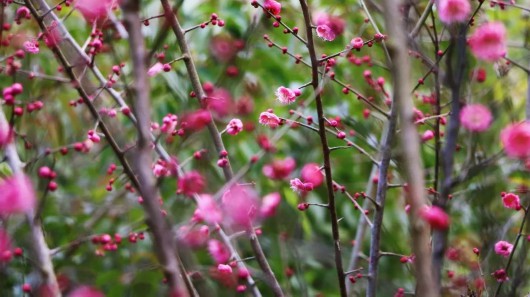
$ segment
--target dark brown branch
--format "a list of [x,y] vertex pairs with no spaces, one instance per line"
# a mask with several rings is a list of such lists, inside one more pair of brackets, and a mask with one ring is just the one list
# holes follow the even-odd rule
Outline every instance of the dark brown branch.
[[371,239],[369,259],[369,275],[372,276],[368,279],[368,283],[366,296],[371,297],[376,297],[378,266],[380,255],[380,249],[381,233],[383,222],[384,209],[387,191],[388,180],[387,176],[392,154],[392,146],[397,124],[397,105],[394,98],[391,108],[390,119],[389,117],[387,128],[383,137],[381,152],[381,160],[379,168],[379,176],[376,193],[376,205],[377,205],[373,221],[373,226],[371,232]]
[[400,145],[403,152],[403,167],[409,187],[407,201],[411,208],[409,223],[412,240],[412,249],[416,257],[415,265],[416,283],[416,296],[429,297],[438,296],[433,282],[430,249],[430,237],[429,226],[420,218],[420,214],[426,202],[424,190],[425,184],[423,173],[423,168],[420,151],[420,142],[416,126],[414,122],[413,106],[410,94],[410,82],[411,68],[407,45],[407,37],[400,13],[400,7],[401,1],[387,0],[384,2],[384,14],[389,40],[387,44],[393,62],[392,67],[394,103],[398,105],[399,114],[401,121]]
[[307,46],[311,60],[312,80],[312,84],[315,94],[315,98],[317,109],[319,132],[320,140],[322,148],[324,163],[324,169],[326,181],[329,208],[331,219],[332,233],[334,242],[335,260],[335,264],[339,283],[340,295],[343,297],[347,297],[344,271],[343,269],[341,249],[338,222],[338,217],[335,202],[335,197],[333,189],[333,181],[331,169],[330,154],[330,150],[327,139],[324,112],[321,91],[319,87],[319,77],[318,60],[314,45],[313,36],[313,32],[311,26],[311,15],[306,0],[300,0],[300,4],[303,12],[307,38]]
[[[448,196],[452,189],[452,180],[454,159],[454,155],[456,150],[457,140],[460,124],[460,94],[466,63],[466,39],[467,25],[461,25],[456,32],[456,36],[452,37],[454,46],[451,47],[447,61],[448,71],[447,69],[448,83],[452,93],[451,100],[451,115],[445,137],[445,145],[442,150],[442,166],[443,180],[440,189],[440,195],[434,200],[433,204],[447,211],[448,207]],[[444,257],[447,244],[448,230],[433,230],[433,268],[434,278],[438,290],[441,291],[441,281]]]

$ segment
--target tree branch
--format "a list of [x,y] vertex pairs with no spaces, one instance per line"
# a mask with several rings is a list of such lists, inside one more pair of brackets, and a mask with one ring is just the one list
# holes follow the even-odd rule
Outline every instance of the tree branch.
[[346,297],[346,293],[345,276],[343,268],[339,233],[338,218],[335,202],[335,198],[333,188],[333,182],[330,159],[330,151],[327,139],[324,114],[321,92],[322,91],[319,87],[319,77],[318,60],[314,45],[313,37],[313,33],[311,25],[311,15],[306,0],[300,0],[300,4],[303,12],[307,38],[307,46],[311,60],[312,78],[312,84],[315,94],[315,99],[317,108],[319,135],[322,148],[324,163],[324,167],[327,190],[329,210],[330,213],[335,255],[335,263],[341,296]]
[[429,297],[438,296],[432,277],[432,265],[430,255],[430,234],[428,225],[420,217],[420,213],[425,205],[425,184],[419,144],[420,143],[417,129],[414,123],[413,105],[410,95],[410,80],[411,68],[407,45],[407,37],[400,13],[400,1],[386,0],[384,4],[384,14],[389,40],[387,44],[393,62],[392,67],[394,102],[398,107],[401,123],[400,143],[404,156],[403,165],[409,187],[407,200],[411,208],[410,223],[413,251],[416,256],[415,266],[416,270],[416,296]]

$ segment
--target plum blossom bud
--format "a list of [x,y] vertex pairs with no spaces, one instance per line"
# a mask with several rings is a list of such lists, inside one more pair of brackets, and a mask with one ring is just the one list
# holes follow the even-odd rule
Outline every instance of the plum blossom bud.
[[223,264],[219,264],[217,268],[217,269],[221,274],[225,274],[229,275],[232,274],[232,267],[229,265]]

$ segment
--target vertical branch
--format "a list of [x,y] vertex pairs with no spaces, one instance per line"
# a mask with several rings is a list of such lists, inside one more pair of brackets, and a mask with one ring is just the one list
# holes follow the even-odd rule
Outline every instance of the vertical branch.
[[413,252],[416,256],[415,266],[416,270],[416,296],[429,297],[439,296],[434,286],[430,253],[430,234],[428,225],[420,218],[420,213],[425,205],[425,183],[423,173],[423,166],[421,158],[418,133],[414,121],[413,106],[410,94],[410,75],[411,70],[410,61],[407,50],[406,35],[399,7],[400,1],[387,0],[383,2],[387,31],[390,39],[387,45],[393,61],[392,67],[393,85],[393,101],[397,106],[401,120],[400,144],[403,151],[403,166],[408,184],[409,190],[407,197],[411,209],[410,216],[410,223]]
[[122,2],[124,24],[128,32],[133,66],[134,83],[131,91],[135,95],[134,102],[134,108],[137,119],[138,142],[136,154],[133,161],[138,178],[140,191],[143,196],[145,209],[148,221],[154,236],[155,246],[158,251],[157,255],[165,273],[172,295],[181,296],[188,296],[188,292],[185,288],[185,278],[181,274],[176,252],[176,243],[171,228],[164,219],[158,205],[158,193],[155,180],[150,169],[152,163],[151,159],[150,114],[151,108],[149,94],[150,90],[147,75],[145,46],[141,30],[141,20],[139,16],[139,1],[130,0]]
[[311,21],[311,15],[306,0],[300,0],[300,4],[303,12],[307,38],[307,46],[311,60],[312,78],[311,84],[315,93],[315,99],[317,108],[319,135],[322,148],[324,163],[324,169],[328,194],[328,208],[330,212],[331,218],[332,233],[334,242],[335,262],[341,297],[345,297],[346,293],[345,276],[343,268],[341,252],[338,219],[333,188],[333,182],[330,159],[330,149],[328,145],[326,133],[323,105],[321,94],[321,89],[319,86],[319,77],[318,60],[314,45]]
[[[181,50],[183,58],[193,90],[194,91],[202,106],[204,106],[206,96],[201,84],[200,79],[190,52],[188,45],[186,41],[184,32],[177,18],[173,12],[168,0],[161,0],[162,5],[166,18],[176,37],[178,45]],[[211,137],[218,152],[225,150],[224,145],[218,130],[214,122],[210,121],[208,124],[208,129]],[[233,174],[230,162],[229,161],[223,169],[226,181],[232,179]]]
[[[442,150],[442,166],[443,180],[441,185],[440,196],[434,200],[433,204],[445,210],[447,209],[448,196],[452,188],[452,176],[454,160],[454,154],[456,150],[456,145],[460,124],[460,91],[462,83],[463,75],[466,65],[466,37],[467,25],[460,25],[456,32],[456,36],[452,35],[452,42],[457,44],[449,49],[449,56],[447,60],[448,72],[448,83],[451,90],[451,115],[445,137],[445,144]],[[433,269],[434,279],[438,290],[441,290],[441,274],[443,266],[443,261],[447,244],[448,230],[433,230]]]
[[[60,297],[61,293],[59,287],[50,254],[49,248],[45,240],[40,218],[36,216],[33,210],[26,214],[26,219],[29,225],[31,235],[34,257],[33,261],[39,271],[44,283],[51,294],[52,297]],[[5,153],[10,167],[14,175],[23,175],[23,165],[16,150],[16,146],[14,142],[11,142],[5,149]],[[7,121],[1,107],[0,108],[0,122],[5,122]]]
[[384,207],[386,198],[388,181],[387,175],[391,159],[392,146],[397,124],[397,105],[394,98],[391,108],[390,117],[388,121],[388,126],[383,137],[381,156],[381,160],[379,170],[379,175],[376,193],[376,210],[373,221],[373,226],[371,232],[371,236],[369,260],[369,272],[368,285],[366,293],[367,297],[376,297],[378,267],[382,224],[383,224]]
[[[185,36],[184,31],[172,9],[168,0],[160,0],[167,20],[176,37],[178,45],[179,45],[192,87],[201,105],[204,106],[206,96],[202,87],[201,82],[189,49]],[[269,264],[257,237],[253,235],[254,231],[250,229],[250,238],[251,246],[261,269],[265,274],[267,279],[271,282],[271,286],[274,292],[275,296],[284,296],[281,288]],[[214,122],[210,121],[208,124],[208,130],[211,138],[218,153],[225,150],[224,144],[217,128]],[[231,182],[234,175],[229,161],[223,169],[226,182]],[[253,289],[253,293],[259,295],[259,291]],[[254,283],[249,279],[249,284]]]
[[[354,245],[350,256],[350,260],[347,271],[353,271],[357,266],[362,247],[362,243],[365,236],[367,225],[367,220],[360,215],[358,224],[354,241]],[[376,164],[373,164],[366,187],[365,192],[369,197],[373,197],[375,194],[374,184],[371,179],[377,173],[378,167]],[[353,286],[351,282],[346,282],[348,296],[352,296],[353,292]],[[371,202],[369,199],[365,199],[362,206],[362,209],[367,209]]]

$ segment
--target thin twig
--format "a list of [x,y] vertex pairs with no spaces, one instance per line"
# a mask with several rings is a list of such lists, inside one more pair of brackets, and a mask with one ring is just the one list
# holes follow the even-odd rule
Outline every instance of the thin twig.
[[300,4],[303,12],[307,38],[307,46],[311,61],[312,79],[312,83],[316,96],[316,100],[318,120],[319,133],[323,155],[324,163],[324,169],[326,181],[327,191],[329,210],[331,218],[332,233],[334,242],[335,260],[335,266],[339,283],[340,295],[346,297],[346,290],[345,279],[342,261],[337,211],[335,203],[335,195],[333,189],[333,181],[331,169],[330,154],[326,133],[323,103],[321,96],[321,90],[319,87],[319,76],[318,61],[313,40],[313,34],[311,26],[311,15],[306,0],[300,0]]

